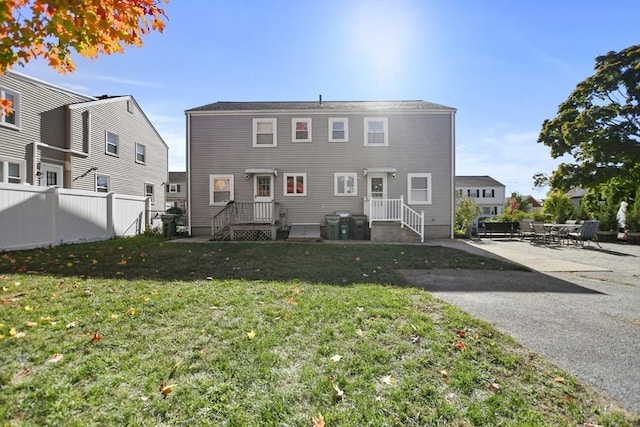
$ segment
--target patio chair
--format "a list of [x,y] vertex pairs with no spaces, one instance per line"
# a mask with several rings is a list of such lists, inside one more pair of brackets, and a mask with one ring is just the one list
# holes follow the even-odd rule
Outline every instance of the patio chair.
[[533,222],[532,224],[533,234],[532,238],[531,243],[535,243],[537,242],[547,244],[549,241],[550,236],[545,227],[543,223],[539,222]]
[[599,225],[600,221],[596,220],[585,220],[580,230],[578,231],[569,233],[569,237],[576,246],[579,242],[584,248],[585,241],[589,243],[592,241],[594,242],[601,248],[597,238],[597,232]]
[[534,220],[528,219],[521,219],[519,222],[519,229],[520,239],[523,240],[527,238],[531,239],[533,238],[535,233],[534,233],[532,225],[533,221]]

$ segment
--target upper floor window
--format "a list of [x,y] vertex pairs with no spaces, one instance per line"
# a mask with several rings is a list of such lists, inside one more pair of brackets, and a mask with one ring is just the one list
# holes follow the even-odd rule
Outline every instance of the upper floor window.
[[154,201],[154,185],[150,183],[145,183],[145,189],[144,187],[146,197],[150,197],[150,200],[153,205]]
[[364,146],[388,146],[388,123],[387,118],[364,118],[365,137]]
[[275,119],[253,119],[253,147],[273,147],[277,146],[277,120]]
[[14,183],[18,184],[23,182],[26,164],[25,161],[20,160],[16,160],[8,158],[4,158],[0,157],[0,182],[5,183]]
[[357,196],[357,173],[334,173],[334,196]]
[[234,200],[234,179],[233,175],[210,175],[210,205],[222,206]]
[[99,192],[103,193],[107,193],[109,192],[110,184],[110,177],[106,175],[96,175],[96,191]]
[[12,112],[10,113],[0,115],[0,124],[10,127],[18,128],[20,125],[20,95],[17,93],[0,87],[0,99],[10,101],[11,103],[11,107]]
[[307,184],[306,173],[301,173],[299,174],[284,174],[284,196],[307,196]]
[[106,134],[106,153],[108,154],[117,156],[118,155],[119,143],[119,137],[117,134],[107,131]]
[[431,173],[408,173],[408,204],[431,204]]
[[180,184],[168,184],[168,192],[171,193],[176,193],[180,192]]
[[329,142],[348,142],[348,118],[329,118]]
[[312,142],[312,122],[311,118],[292,118],[292,142]]
[[146,146],[142,144],[136,143],[136,162],[138,163],[145,164],[146,162]]

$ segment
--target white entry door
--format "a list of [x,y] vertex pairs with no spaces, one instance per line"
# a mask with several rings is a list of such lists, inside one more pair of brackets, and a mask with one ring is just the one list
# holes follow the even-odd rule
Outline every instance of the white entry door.
[[264,175],[256,174],[254,177],[254,200],[255,204],[254,213],[254,218],[255,222],[264,223],[272,223],[273,209],[274,192],[274,179],[273,175]]
[[50,164],[46,163],[41,163],[40,185],[49,187],[50,186],[56,186],[63,187],[63,167],[59,165]]
[[371,173],[367,175],[368,189],[368,197],[371,199],[387,199],[387,174]]

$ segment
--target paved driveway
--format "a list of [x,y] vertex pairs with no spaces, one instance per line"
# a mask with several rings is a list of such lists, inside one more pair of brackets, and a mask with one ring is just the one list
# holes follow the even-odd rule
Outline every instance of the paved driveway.
[[523,344],[640,415],[640,246],[610,244],[587,248],[564,246],[543,247],[517,240],[483,240],[474,242],[454,240],[432,242],[432,244],[452,247],[485,256],[502,258],[530,267],[534,272],[482,272],[465,270],[419,271],[404,271],[409,280],[438,297],[488,321]]

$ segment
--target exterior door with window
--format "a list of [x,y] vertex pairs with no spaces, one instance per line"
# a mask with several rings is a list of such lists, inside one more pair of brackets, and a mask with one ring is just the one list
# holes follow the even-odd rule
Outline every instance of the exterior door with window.
[[62,166],[44,163],[42,163],[41,166],[40,185],[49,187],[52,186],[56,186],[63,187],[63,168]]
[[371,209],[370,214],[375,218],[386,218],[387,216],[386,212],[387,208],[383,200],[387,198],[387,174],[373,173],[369,173],[367,176],[367,195],[371,202],[370,205]]
[[271,223],[273,214],[274,186],[274,179],[273,175],[264,175],[256,174],[254,177],[254,200],[255,204],[254,209],[254,221],[258,223]]

